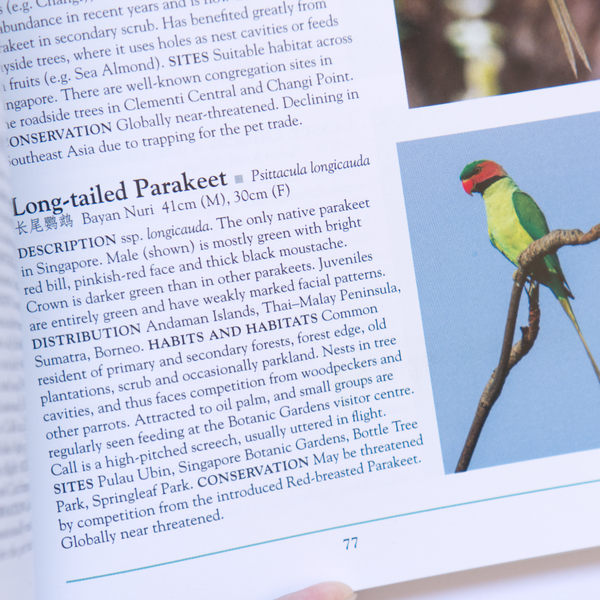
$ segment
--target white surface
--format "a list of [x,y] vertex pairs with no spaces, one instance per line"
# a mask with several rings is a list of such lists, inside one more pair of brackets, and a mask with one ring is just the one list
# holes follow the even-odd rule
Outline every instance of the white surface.
[[586,550],[545,557],[435,577],[362,591],[358,596],[358,600],[469,600],[474,599],[501,600],[562,600],[566,598],[575,598],[579,600],[596,599],[600,597],[600,548]]

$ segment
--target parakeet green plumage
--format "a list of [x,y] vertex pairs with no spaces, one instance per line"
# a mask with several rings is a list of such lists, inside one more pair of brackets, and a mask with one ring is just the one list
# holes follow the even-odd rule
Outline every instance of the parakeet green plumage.
[[[545,236],[549,231],[545,216],[532,197],[520,190],[514,181],[499,164],[488,160],[478,160],[467,165],[463,170],[460,177],[465,191],[471,195],[476,192],[481,194],[485,203],[489,236],[492,245],[514,264],[519,267],[518,258],[533,241]],[[574,325],[583,343],[597,376],[600,382],[600,371],[584,338],[574,314],[569,299],[574,297],[567,283],[558,258],[556,254],[550,254],[536,266],[531,275],[535,280],[549,288],[558,300]]]

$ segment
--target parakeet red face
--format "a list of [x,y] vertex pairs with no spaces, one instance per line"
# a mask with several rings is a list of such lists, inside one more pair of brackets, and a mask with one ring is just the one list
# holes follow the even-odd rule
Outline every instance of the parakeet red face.
[[489,160],[478,160],[467,165],[463,170],[460,177],[464,189],[470,196],[475,192],[482,193],[492,182],[507,175],[506,171],[498,164]]

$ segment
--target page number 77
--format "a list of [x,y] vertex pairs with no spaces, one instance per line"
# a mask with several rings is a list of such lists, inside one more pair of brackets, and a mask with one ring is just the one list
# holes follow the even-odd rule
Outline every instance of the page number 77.
[[357,548],[358,538],[359,537],[354,537],[352,538],[347,538],[343,540],[344,545],[345,543],[345,548],[346,550],[355,549]]

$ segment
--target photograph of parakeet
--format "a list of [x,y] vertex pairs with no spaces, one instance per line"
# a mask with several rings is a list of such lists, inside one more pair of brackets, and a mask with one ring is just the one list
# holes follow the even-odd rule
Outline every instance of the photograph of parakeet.
[[[594,450],[600,451],[600,303],[600,200],[596,175],[600,170],[600,111],[487,128],[401,142],[397,146],[402,182],[402,198],[406,210],[433,401],[435,405],[445,473],[455,474],[482,406],[489,408],[467,470],[473,470]],[[462,114],[468,121],[473,114],[489,115],[490,107],[477,101]],[[550,254],[539,256],[540,237],[552,242]],[[539,257],[524,270],[518,263],[523,254],[530,260],[532,250]]]
[[[460,176],[464,190],[471,196],[475,193],[481,194],[485,205],[489,237],[492,245],[517,267],[519,266],[519,257],[533,241],[541,238],[550,231],[544,214],[531,196],[522,191],[501,165],[491,160],[478,160],[468,164],[463,170]],[[573,324],[583,344],[597,376],[600,382],[600,371],[584,337],[571,306],[570,300],[574,297],[569,287],[556,254],[550,254],[537,264],[530,275],[534,280],[548,287],[560,303]]]

